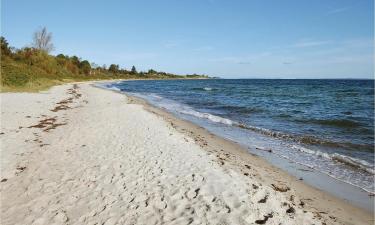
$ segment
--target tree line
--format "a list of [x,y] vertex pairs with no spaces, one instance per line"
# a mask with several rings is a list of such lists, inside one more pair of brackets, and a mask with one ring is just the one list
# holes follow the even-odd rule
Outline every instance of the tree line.
[[18,49],[11,47],[5,37],[0,37],[1,45],[1,57],[2,65],[1,69],[2,75],[2,85],[15,85],[20,80],[26,82],[39,78],[37,76],[58,79],[71,78],[92,79],[131,78],[184,78],[188,77],[191,78],[208,77],[194,74],[181,76],[169,73],[157,71],[153,69],[146,71],[137,71],[136,67],[132,66],[130,70],[121,67],[117,64],[110,64],[107,69],[106,65],[100,66],[94,63],[76,56],[71,56],[60,54],[54,56],[49,53],[55,49],[52,40],[52,34],[44,27],[34,32],[31,46]]

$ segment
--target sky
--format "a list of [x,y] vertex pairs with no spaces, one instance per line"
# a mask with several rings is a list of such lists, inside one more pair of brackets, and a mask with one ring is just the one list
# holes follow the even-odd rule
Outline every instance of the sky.
[[67,0],[61,1],[39,0],[1,0],[1,35],[7,39],[10,45],[19,48],[30,46],[33,32],[44,25],[53,35],[55,50],[51,53],[55,55],[60,53],[78,56],[100,65],[118,64],[122,67],[128,69],[134,64],[139,71],[151,69],[180,74],[203,74],[227,78],[374,78],[374,0],[368,0],[188,0],[184,1],[174,0],[141,0],[125,1]]

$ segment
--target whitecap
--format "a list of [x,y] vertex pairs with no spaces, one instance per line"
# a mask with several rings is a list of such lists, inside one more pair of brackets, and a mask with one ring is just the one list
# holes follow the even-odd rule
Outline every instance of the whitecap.
[[207,119],[211,121],[216,123],[220,123],[228,125],[233,125],[234,123],[232,120],[218,116],[207,113],[204,113],[200,112],[190,109],[185,109],[183,110],[179,110],[179,112],[185,114],[195,116],[195,117]]
[[300,146],[298,146],[292,145],[292,148],[301,152],[309,154],[314,155],[338,162],[351,166],[361,169],[371,174],[375,174],[375,171],[371,164],[363,160],[359,159],[337,153],[330,154],[328,153],[317,150],[313,150]]

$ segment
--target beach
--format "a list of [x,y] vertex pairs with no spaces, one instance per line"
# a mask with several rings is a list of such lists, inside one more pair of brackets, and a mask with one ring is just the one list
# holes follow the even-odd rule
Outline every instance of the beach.
[[92,82],[56,86],[42,93],[1,93],[1,224],[274,224],[373,224],[373,213],[305,184],[300,180],[273,166],[260,157],[251,154],[237,144],[216,136],[202,128],[149,105],[142,100],[113,91],[94,87]]

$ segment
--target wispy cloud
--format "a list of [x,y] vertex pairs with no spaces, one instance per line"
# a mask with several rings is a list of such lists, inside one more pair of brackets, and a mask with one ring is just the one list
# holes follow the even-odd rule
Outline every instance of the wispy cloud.
[[242,65],[251,64],[258,59],[268,57],[272,55],[272,53],[268,52],[259,52],[261,53],[247,54],[249,55],[239,56],[227,56],[215,58],[208,59],[208,61],[212,62],[221,63],[238,64]]
[[238,62],[238,64],[243,65],[247,65],[252,63],[248,61],[249,62]]
[[169,41],[165,43],[162,45],[166,48],[172,48],[176,47],[180,45],[180,43],[171,41]]
[[188,41],[184,39],[176,39],[174,40],[170,40],[163,43],[163,47],[166,48],[174,48],[179,47],[183,45]]
[[339,63],[343,64],[352,63],[364,63],[373,61],[374,58],[372,54],[359,54],[357,55],[337,56],[327,60],[330,63]]
[[341,55],[326,55],[324,58],[320,57],[311,57],[307,60],[308,59],[304,60],[304,63],[312,64],[317,65],[329,65],[336,64],[349,65],[370,64],[374,61],[374,56],[371,54],[366,53],[362,53],[354,54],[354,55],[342,53]]
[[215,49],[211,46],[201,46],[203,47],[198,47],[193,49],[193,51],[197,52],[210,51]]
[[350,9],[348,8],[350,7],[341,7],[343,8],[339,8],[333,9],[327,12],[327,15],[330,15],[344,12]]
[[342,42],[342,44],[348,47],[355,48],[368,48],[373,49],[374,47],[374,40],[371,38],[359,38],[361,39],[356,39],[346,40]]
[[351,39],[335,41],[330,41],[325,45],[321,44],[324,46],[317,48],[309,49],[309,51],[304,51],[305,55],[313,55],[317,56],[317,55],[321,56],[328,55],[333,55],[352,54],[360,52],[367,52],[372,51],[373,53],[374,43],[372,39],[362,38],[364,39]]
[[302,40],[304,41],[300,41],[292,45],[292,47],[300,48],[309,47],[313,47],[320,46],[324,45],[329,44],[332,42],[330,41],[322,41],[306,40]]
[[211,58],[207,60],[211,62],[226,63],[238,63],[239,60],[243,58],[239,57],[229,56],[225,56],[223,57]]
[[361,50],[370,50],[374,48],[374,43],[373,39],[369,38],[360,38],[356,39],[336,40],[321,40],[307,39],[303,39],[291,44],[283,46],[276,46],[269,49],[274,53],[282,53],[293,52],[297,50],[305,48],[310,48],[304,53],[309,53],[313,54],[319,52],[319,53],[323,52],[327,54],[330,53],[335,53],[345,51],[349,50],[348,49],[356,51]]

